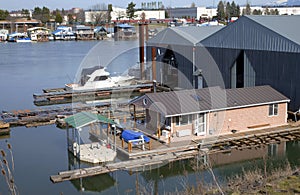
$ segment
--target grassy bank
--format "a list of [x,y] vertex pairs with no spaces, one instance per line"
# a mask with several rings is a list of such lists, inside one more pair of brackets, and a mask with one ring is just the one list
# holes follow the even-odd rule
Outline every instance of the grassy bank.
[[219,189],[215,184],[208,186],[207,184],[199,183],[195,187],[191,187],[187,188],[184,192],[178,194],[192,194],[215,195],[224,194],[239,195],[252,194],[250,195],[259,194],[263,194],[280,195],[285,194],[289,195],[300,194],[300,167],[292,168],[288,162],[285,167],[276,169],[269,173],[267,172],[265,168],[261,169],[256,168],[255,170],[245,171],[241,175],[236,175],[228,179],[226,183]]

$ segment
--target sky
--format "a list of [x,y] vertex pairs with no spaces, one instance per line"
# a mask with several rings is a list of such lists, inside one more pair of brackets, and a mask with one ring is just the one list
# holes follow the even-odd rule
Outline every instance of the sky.
[[[102,0],[25,0],[0,0],[0,9],[10,11],[14,10],[29,9],[33,9],[36,7],[41,7],[45,6],[51,10],[65,8],[63,9],[79,8],[88,9],[94,5],[103,3],[107,4],[107,1]],[[178,1],[174,0],[156,0],[158,1],[162,1],[165,7],[175,7],[190,6],[194,2],[198,6],[213,6],[218,4],[219,0],[182,0]],[[153,2],[153,0],[113,0],[109,1],[114,6],[122,7],[126,8],[128,4],[132,1],[136,4],[136,8],[140,7],[142,2]],[[262,5],[271,2],[275,0],[248,0],[249,3],[253,5]],[[235,0],[236,4],[242,5],[246,4],[247,0]],[[228,0],[228,2],[232,2],[232,0]]]

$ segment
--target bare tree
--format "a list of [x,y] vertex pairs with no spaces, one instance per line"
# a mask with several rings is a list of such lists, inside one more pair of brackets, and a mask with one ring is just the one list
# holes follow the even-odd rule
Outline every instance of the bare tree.
[[115,13],[117,16],[117,20],[118,20],[125,17],[126,15],[127,14],[123,11],[117,10],[119,11],[115,11]]
[[107,10],[108,6],[104,3],[101,3],[91,6],[91,10]]
[[91,18],[93,22],[97,25],[97,24],[101,24],[105,23],[107,18],[108,18],[107,16],[107,12],[103,11],[99,11],[97,12],[91,12]]

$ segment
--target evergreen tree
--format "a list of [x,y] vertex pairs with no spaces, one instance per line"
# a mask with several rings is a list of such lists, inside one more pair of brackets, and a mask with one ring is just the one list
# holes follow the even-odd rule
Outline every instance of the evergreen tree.
[[247,2],[246,7],[243,11],[243,15],[251,15],[251,8],[249,2],[248,4]]
[[169,14],[167,10],[165,10],[165,18],[169,18]]
[[113,12],[112,4],[108,4],[108,14],[107,15],[108,19],[108,23],[112,22],[111,21],[111,17],[112,19],[111,14],[112,10]]
[[6,10],[0,10],[0,20],[6,20],[8,18],[9,14],[10,13]]
[[33,13],[33,18],[40,20],[41,20],[42,23],[45,23],[49,21],[50,19],[50,11],[47,7],[43,7],[42,9],[38,7],[35,7]]
[[31,20],[29,19],[32,19],[30,17],[30,13],[28,9],[22,9],[21,12],[23,15],[27,17],[27,19]]
[[226,20],[229,20],[231,17],[231,12],[232,14],[231,7],[231,6],[229,2],[227,2],[226,5],[225,12],[225,16]]
[[55,19],[56,24],[57,23],[62,23],[63,21],[63,19],[59,11],[57,9]]
[[217,19],[220,20],[224,20],[225,18],[225,10],[223,1],[221,1],[218,3],[217,10]]
[[126,14],[129,19],[133,19],[135,16],[136,18],[135,13],[135,8],[136,4],[132,2],[130,3],[129,3],[126,10]]
[[70,24],[74,24],[75,20],[76,19],[74,19],[72,14],[68,14],[68,23]]
[[238,18],[241,14],[240,7],[238,4],[236,8],[237,11],[236,12]]
[[262,15],[262,11],[260,10],[254,9],[252,14],[255,15]]
[[230,17],[236,17],[237,15],[237,13],[235,12],[237,12],[236,9],[237,9],[236,6],[235,2],[233,0],[231,3],[229,13],[230,11]]

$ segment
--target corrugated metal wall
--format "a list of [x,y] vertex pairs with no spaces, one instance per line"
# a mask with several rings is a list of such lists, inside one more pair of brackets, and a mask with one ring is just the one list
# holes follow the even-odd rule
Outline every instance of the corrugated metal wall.
[[[170,45],[172,46],[162,47],[157,47],[156,50],[159,49],[162,54],[159,56],[157,51],[157,65],[156,63],[157,72],[156,70],[157,76],[157,82],[162,82],[160,81],[166,82],[166,80],[173,82],[173,85],[169,87],[176,87],[188,89],[193,88],[193,47],[188,46],[176,45]],[[177,66],[177,72],[178,78],[172,78],[168,71],[168,67],[169,65],[165,63],[161,63],[163,62],[164,55],[166,54],[167,50],[167,49],[171,50],[174,54],[178,68]],[[146,51],[147,61],[150,62],[151,60],[151,47],[148,47]]]
[[256,73],[256,78],[255,85],[263,85],[268,84],[291,99],[289,107],[292,110],[298,110],[300,106],[300,88],[299,81],[300,69],[299,65],[300,59],[300,53],[283,53],[279,52],[257,51],[247,51],[247,55]]
[[[266,85],[270,85],[277,90],[282,93],[286,96],[291,99],[289,106],[289,110],[298,110],[300,107],[300,65],[299,67],[300,59],[300,54],[298,53],[277,52],[265,51],[249,50],[245,50],[245,56],[247,57],[245,61],[245,81],[244,86],[252,86],[255,81],[255,86]],[[208,49],[215,61],[222,75],[224,83],[226,88],[232,88],[231,84],[232,80],[232,68],[238,55],[241,50],[213,48]],[[210,71],[210,70],[203,65],[204,71]],[[212,73],[207,74],[203,74],[213,77]],[[201,59],[197,58],[201,64]],[[203,78],[206,80],[207,76]]]

